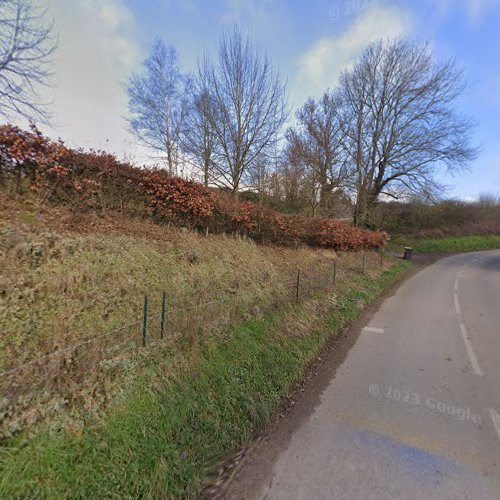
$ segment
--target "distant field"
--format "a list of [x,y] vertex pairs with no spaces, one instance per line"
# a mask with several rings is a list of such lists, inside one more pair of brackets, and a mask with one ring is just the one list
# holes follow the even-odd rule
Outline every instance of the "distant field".
[[398,237],[392,240],[389,245],[388,250],[396,252],[403,252],[405,246],[410,246],[417,252],[431,254],[462,252],[469,252],[500,248],[500,235],[470,235],[472,236],[450,237],[431,239],[421,239]]

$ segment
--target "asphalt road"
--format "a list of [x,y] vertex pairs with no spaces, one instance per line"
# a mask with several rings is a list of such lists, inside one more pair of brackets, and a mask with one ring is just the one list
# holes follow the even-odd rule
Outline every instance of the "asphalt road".
[[[447,257],[422,270],[403,284],[394,295],[386,300],[364,328],[358,340],[310,413],[279,446],[270,459],[266,445],[257,449],[251,460],[254,465],[251,473],[242,467],[235,482],[226,492],[226,498],[319,499],[500,499],[500,250]],[[255,474],[255,464],[261,463],[261,470]]]

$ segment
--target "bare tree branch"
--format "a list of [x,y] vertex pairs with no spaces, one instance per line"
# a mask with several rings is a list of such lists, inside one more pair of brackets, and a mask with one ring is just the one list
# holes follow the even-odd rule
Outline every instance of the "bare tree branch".
[[56,47],[56,42],[53,36],[53,23],[46,20],[46,12],[35,6],[31,0],[0,0],[0,115],[7,119],[12,119],[16,114],[30,120],[37,120],[48,123],[50,116],[46,109],[47,104],[40,101],[39,91],[41,87],[48,86],[51,73],[50,67],[51,57]]
[[356,193],[355,223],[362,225],[367,225],[370,212],[381,193],[396,195],[412,193],[429,195],[440,187],[436,180],[440,172],[454,173],[462,170],[477,154],[477,149],[470,145],[473,126],[471,120],[457,113],[454,108],[457,98],[463,93],[464,87],[463,77],[453,61],[438,64],[434,62],[432,52],[426,44],[413,43],[405,40],[375,42],[367,48],[353,69],[342,74],[337,94],[339,104],[339,116],[346,154],[350,157],[353,168],[353,180],[351,187]]
[[288,153],[297,155],[294,161],[302,163],[307,172],[310,195],[310,201],[312,216],[316,215],[318,208],[327,214],[333,201],[335,191],[345,184],[348,173],[347,165],[341,144],[341,126],[338,120],[339,116],[334,94],[327,90],[319,100],[309,99],[297,112],[297,126],[289,130],[287,134],[287,141],[294,143],[289,145]]
[[193,165],[202,171],[204,185],[207,186],[212,182],[217,184],[218,176],[213,168],[213,156],[216,145],[217,138],[210,121],[210,92],[208,88],[204,87],[203,78],[198,78],[193,84],[184,132],[181,137],[182,148],[193,161]]
[[288,115],[286,107],[286,87],[272,66],[270,60],[249,37],[244,37],[236,26],[229,32],[223,32],[219,45],[218,55],[215,61],[207,54],[199,64],[200,86],[209,92],[208,120],[216,139],[211,158],[211,164],[215,172],[236,195],[240,186],[252,168],[263,161],[268,151],[277,144],[278,134]]
[[192,83],[191,79],[180,72],[176,49],[172,46],[168,46],[159,39],[154,43],[150,57],[144,63],[144,74],[140,75],[135,74],[130,78],[127,89],[129,100],[129,108],[132,116],[129,121],[131,131],[144,145],[163,154],[166,160],[168,170],[170,174],[177,174],[180,161],[180,140],[183,129],[188,108],[189,90]]

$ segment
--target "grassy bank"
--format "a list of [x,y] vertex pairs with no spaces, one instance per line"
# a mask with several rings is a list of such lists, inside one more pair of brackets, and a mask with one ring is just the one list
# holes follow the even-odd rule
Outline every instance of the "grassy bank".
[[[167,292],[169,305],[179,311],[196,303],[198,309],[189,313],[190,329],[198,330],[192,325],[193,316],[203,316],[203,323],[226,324],[235,309],[252,312],[278,298],[281,303],[292,296],[297,269],[302,271],[304,285],[310,280],[316,284],[325,276],[330,279],[334,261],[343,256],[330,250],[315,250],[307,247],[289,248],[255,244],[252,240],[215,235],[203,236],[195,232],[155,224],[149,221],[113,215],[79,214],[63,209],[49,209],[4,198],[0,194],[0,329],[4,334],[0,339],[0,370],[11,367],[64,346],[70,345],[141,319],[144,293],[148,295],[151,315],[160,313],[162,290]],[[351,258],[352,254],[345,254],[343,261],[347,267],[360,267],[361,260]],[[217,305],[201,311],[204,304],[211,304],[216,299]]]
[[[96,418],[104,418],[112,401],[129,378],[133,381],[144,372],[150,350],[155,351],[159,339],[162,292],[167,294],[166,333],[172,372],[176,372],[177,354],[192,350],[200,342],[226,331],[228,326],[263,314],[296,301],[297,269],[300,273],[299,300],[311,299],[319,291],[330,290],[335,269],[337,285],[348,283],[363,271],[379,273],[380,257],[375,253],[342,253],[305,247],[291,248],[257,244],[249,239],[217,235],[205,235],[155,224],[150,221],[109,214],[77,213],[60,208],[56,209],[0,197],[0,376],[0,437],[10,438],[20,432],[34,432],[41,421],[48,421],[53,428],[63,428],[78,432]],[[148,346],[143,356],[142,337],[143,302],[145,293],[148,297]]]
[[398,237],[391,241],[389,246],[389,250],[402,253],[405,246],[413,247],[416,252],[430,254],[468,252],[495,249],[500,248],[500,235],[470,235],[472,236],[448,237],[436,239],[419,239],[404,237]]
[[106,419],[77,431],[39,433],[32,438],[22,434],[4,442],[0,457],[1,463],[0,498],[23,496],[104,498],[109,497],[196,497],[217,461],[249,440],[254,432],[268,422],[282,399],[302,376],[306,366],[317,354],[328,336],[333,335],[357,316],[360,310],[378,296],[408,268],[406,263],[398,262],[378,276],[360,275],[333,294],[294,306],[289,306],[260,318],[239,323],[222,334],[205,338],[194,347],[172,356],[172,345],[164,345],[147,358],[140,377],[132,378],[110,407]]

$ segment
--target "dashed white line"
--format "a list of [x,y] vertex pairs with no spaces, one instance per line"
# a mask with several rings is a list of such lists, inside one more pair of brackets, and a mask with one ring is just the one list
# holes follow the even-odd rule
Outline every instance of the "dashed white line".
[[[476,356],[473,350],[472,345],[469,339],[465,325],[460,321],[460,329],[472,367],[476,375],[480,376],[484,376],[484,374],[480,367]],[[453,294],[455,310],[458,316],[461,316],[461,310],[457,292],[458,288],[459,280],[462,275],[467,264],[459,272],[454,283],[454,294]],[[490,410],[490,414],[494,422],[497,433],[500,440],[500,415],[494,410]],[[493,419],[493,411],[497,419]]]
[[485,376],[481,369],[467,334],[466,326],[462,323],[460,323],[460,328],[461,332],[465,345],[472,367],[476,375],[481,376]]
[[495,429],[498,438],[500,441],[500,416],[496,410],[494,409],[489,409],[489,413]]
[[364,327],[363,330],[367,331],[382,334],[380,333],[384,333],[384,329],[373,327],[371,327],[367,326],[369,327]]
[[457,293],[454,293],[454,301],[455,309],[457,314],[460,315],[461,313],[458,297]]

